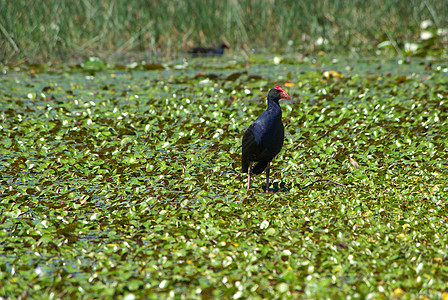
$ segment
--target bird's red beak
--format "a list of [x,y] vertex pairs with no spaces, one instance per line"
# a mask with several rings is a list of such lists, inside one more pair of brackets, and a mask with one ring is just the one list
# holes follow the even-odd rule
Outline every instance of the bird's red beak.
[[281,98],[289,100],[291,99],[289,95],[284,91],[281,93]]
[[282,88],[278,86],[277,86],[274,88],[280,91],[281,91],[281,99],[285,99],[289,100],[291,99],[287,92]]

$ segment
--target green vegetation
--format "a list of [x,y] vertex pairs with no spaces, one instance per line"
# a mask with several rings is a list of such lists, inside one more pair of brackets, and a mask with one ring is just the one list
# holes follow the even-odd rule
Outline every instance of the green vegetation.
[[[448,267],[447,214],[448,184],[447,116],[448,80],[446,62],[417,60],[407,61],[302,59],[275,59],[256,56],[251,62],[216,59],[197,59],[187,63],[112,65],[93,59],[77,67],[32,68],[0,75],[0,208],[1,212],[0,293],[1,298],[124,298],[281,298],[290,297],[313,298],[447,298]],[[243,131],[264,108],[267,92],[273,85],[282,85],[292,97],[292,101],[282,103],[286,133],[285,147],[273,164],[272,179],[277,192],[269,194],[261,193],[265,176],[255,176],[250,195],[245,194],[245,177],[240,174],[240,142]],[[332,180],[346,187],[320,182],[303,189],[309,184],[320,178]]]
[[[0,0],[0,299],[34,298],[51,299],[227,298],[430,299],[448,299],[448,205],[448,116],[448,7],[445,0],[311,1],[142,1],[48,1]],[[283,86],[293,100],[282,102],[286,136],[284,148],[272,165],[272,194],[263,193],[264,175],[254,177],[249,195],[245,191],[246,175],[239,173],[242,131],[264,110],[268,90],[277,84]],[[188,58],[185,53],[193,45],[212,46],[224,41],[233,45],[229,56],[214,58]]]
[[[199,44],[206,45],[217,44],[225,40],[231,44],[233,53],[248,55],[252,49],[280,53],[300,53],[308,55],[323,51],[353,56],[364,55],[426,55],[447,56],[448,29],[448,7],[445,0],[406,1],[400,0],[388,0],[368,1],[360,0],[338,1],[327,0],[317,1],[252,1],[246,0],[208,1],[204,0],[182,1],[121,1],[117,0],[101,1],[60,1],[0,0],[0,63],[14,64],[29,60],[33,62],[100,55],[105,58],[121,59],[135,52],[144,59],[162,56],[183,55],[188,47]],[[426,26],[422,29],[421,24],[425,21]]]

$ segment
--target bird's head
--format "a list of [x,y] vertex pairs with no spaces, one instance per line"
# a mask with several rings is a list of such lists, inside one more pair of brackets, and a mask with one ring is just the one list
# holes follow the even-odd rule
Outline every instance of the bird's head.
[[274,101],[278,103],[279,100],[281,99],[285,99],[289,100],[291,99],[284,89],[279,86],[276,86],[270,90],[268,96],[268,100]]

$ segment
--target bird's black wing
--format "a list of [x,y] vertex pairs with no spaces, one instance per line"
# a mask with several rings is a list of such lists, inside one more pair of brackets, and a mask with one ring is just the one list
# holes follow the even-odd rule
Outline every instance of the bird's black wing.
[[194,47],[196,48],[192,48],[189,52],[194,56],[211,56],[222,55],[223,53],[223,51],[219,49],[212,48]]
[[257,144],[255,139],[254,132],[255,123],[252,123],[245,132],[242,139],[242,172],[247,174],[248,168],[251,162],[256,161],[260,153],[261,145]]

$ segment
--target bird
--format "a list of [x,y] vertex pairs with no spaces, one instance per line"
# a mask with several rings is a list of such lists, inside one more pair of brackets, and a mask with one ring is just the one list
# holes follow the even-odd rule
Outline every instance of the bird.
[[224,42],[217,48],[211,48],[195,47],[190,50],[190,53],[194,56],[219,56],[223,55],[224,51],[225,48],[230,49],[230,47],[228,43]]
[[[247,129],[244,133],[242,139],[242,154],[241,158],[242,172],[248,173],[247,192],[249,192],[251,175],[256,174],[261,174],[266,168],[266,193],[269,193],[269,184],[270,164],[274,157],[281,151],[284,140],[284,127],[282,121],[282,111],[279,104],[279,99],[291,99],[285,90],[280,86],[276,86],[269,91],[267,98],[267,108]],[[254,162],[258,162],[253,168],[252,165]]]

